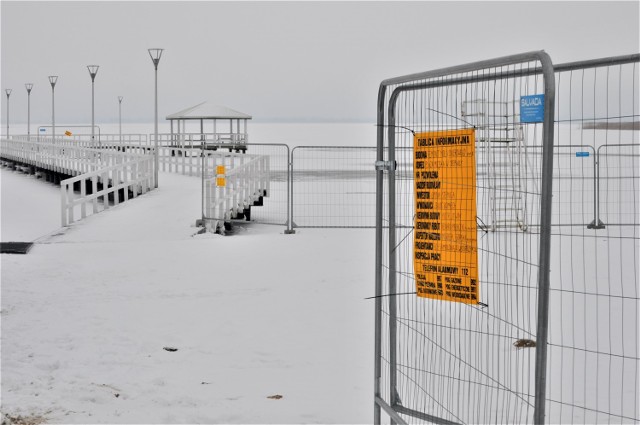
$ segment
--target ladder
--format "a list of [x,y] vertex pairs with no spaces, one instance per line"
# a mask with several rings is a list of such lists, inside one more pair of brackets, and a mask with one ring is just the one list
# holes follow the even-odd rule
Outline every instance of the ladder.
[[487,192],[489,223],[485,223],[490,231],[502,229],[519,229],[527,232],[527,150],[524,129],[518,118],[516,101],[499,102],[476,99],[462,102],[461,116],[476,127],[476,153],[477,175],[484,180],[482,186]]

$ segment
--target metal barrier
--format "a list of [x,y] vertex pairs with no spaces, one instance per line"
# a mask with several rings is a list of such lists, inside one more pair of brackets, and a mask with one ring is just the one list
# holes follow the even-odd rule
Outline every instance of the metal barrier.
[[375,147],[331,146],[304,146],[294,148],[291,153],[292,171],[292,207],[293,227],[308,228],[375,228],[375,171],[374,167],[376,151]]
[[[422,422],[449,423],[542,422],[545,414],[547,328],[553,156],[554,76],[550,60],[544,52],[535,52],[386,80],[379,89],[376,197],[375,384],[375,423],[381,423],[383,411],[391,423]],[[490,102],[515,103],[523,96],[539,96],[541,113],[534,122],[524,124],[516,114],[494,113]],[[520,169],[523,148],[532,146],[542,147],[542,161]],[[485,104],[474,122],[469,109],[463,118],[462,104],[482,99]],[[528,232],[527,223],[540,223],[539,232]],[[484,163],[487,175],[474,175]],[[544,79],[529,71],[544,69]],[[512,345],[522,340],[522,349]]]
[[[466,66],[384,81],[380,89],[376,250],[376,282],[375,423],[383,422],[382,411],[390,423],[426,422],[441,423],[546,423],[640,422],[640,404],[638,400],[640,285],[638,245],[640,226],[640,143],[637,82],[640,54],[553,66],[556,93],[552,98],[555,109],[554,131],[557,142],[551,151],[543,140],[549,133],[537,124],[524,121],[517,105],[524,95],[542,94],[542,67],[532,62],[518,66],[486,61],[476,64],[483,71],[473,72]],[[436,255],[421,263],[432,243],[458,250],[471,240],[462,217],[467,206],[449,212],[441,194],[464,193],[464,184],[450,176],[436,185],[437,173],[449,157],[424,158],[415,156],[436,153],[418,145],[421,140],[458,129],[475,132],[477,222],[466,226],[477,234],[478,281],[468,289],[480,288],[478,305],[438,300],[436,276],[465,296],[453,267],[441,269]],[[455,214],[459,223],[436,223],[429,211],[431,201],[442,214]],[[434,288],[435,299],[415,297]],[[432,185],[432,190],[419,189],[418,183]],[[397,150],[398,146],[411,149],[409,154]],[[541,201],[543,195],[550,198],[545,208]],[[552,79],[547,68],[545,84]],[[424,175],[417,165],[428,168]],[[461,250],[457,261],[465,260]]]
[[[638,344],[640,308],[640,259],[638,242],[640,238],[640,160],[639,72],[640,54],[565,64],[555,66],[557,92],[556,99],[556,138],[559,144],[580,144],[593,146],[597,152],[591,160],[592,150],[581,149],[583,157],[572,157],[570,166],[565,167],[562,174],[573,178],[562,180],[554,179],[554,185],[563,189],[560,193],[554,190],[554,217],[561,215],[563,226],[553,227],[552,242],[547,384],[547,423],[617,423],[640,422],[639,390],[637,376],[640,369],[640,350]],[[579,177],[594,175],[595,203],[590,192],[591,184]],[[596,171],[591,172],[595,160]],[[584,221],[593,214],[593,220]]]

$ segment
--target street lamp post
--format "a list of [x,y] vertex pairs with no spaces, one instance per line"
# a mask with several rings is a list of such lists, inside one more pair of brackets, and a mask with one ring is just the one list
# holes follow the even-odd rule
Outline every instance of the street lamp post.
[[92,85],[92,111],[91,134],[91,141],[93,146],[95,142],[95,131],[94,108],[94,84],[95,78],[97,74],[99,66],[97,65],[88,65],[87,68],[91,77]]
[[55,142],[55,86],[57,82],[58,76],[49,76],[48,78],[52,88],[52,141]]
[[9,135],[9,100],[12,89],[5,89],[6,94],[7,98],[7,110],[6,129],[6,136],[8,139]]
[[30,94],[33,87],[33,83],[26,83],[25,86],[26,89],[28,94],[28,126],[27,130],[28,141],[30,141]]
[[155,140],[154,144],[155,150],[155,188],[159,187],[158,186],[158,180],[159,158],[158,135],[158,104],[157,75],[158,65],[162,54],[164,49],[158,48],[149,48],[148,51],[154,65],[155,71],[155,102],[154,125],[154,134]]
[[120,143],[122,143],[122,128],[121,121],[122,123],[121,116],[121,108],[123,97],[124,96],[118,96],[119,106],[119,135]]

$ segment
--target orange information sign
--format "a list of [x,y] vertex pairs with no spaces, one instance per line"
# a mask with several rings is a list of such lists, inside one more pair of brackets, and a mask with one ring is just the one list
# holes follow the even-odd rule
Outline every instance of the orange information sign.
[[414,135],[414,181],[415,203],[414,250],[414,270],[417,296],[477,305],[479,296],[477,246],[476,201],[475,129],[462,129],[419,133]]

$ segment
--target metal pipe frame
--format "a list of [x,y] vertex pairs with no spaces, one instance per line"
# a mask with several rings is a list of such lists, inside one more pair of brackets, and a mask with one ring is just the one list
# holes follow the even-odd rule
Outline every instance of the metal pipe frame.
[[121,108],[123,97],[124,96],[118,96],[119,108],[119,137],[121,143],[122,141],[122,119]]
[[5,91],[7,99],[7,110],[6,117],[7,115],[6,122],[6,137],[9,138],[9,111],[10,95],[12,91],[12,89],[6,89]]
[[33,87],[33,83],[26,83],[25,86],[26,89],[28,94],[28,116],[27,131],[28,141],[30,141],[30,94]]
[[[395,169],[395,108],[398,97],[402,92],[473,82],[494,80],[543,73],[545,101],[544,105],[542,183],[540,241],[538,287],[538,321],[537,330],[535,399],[534,423],[544,423],[546,396],[546,377],[549,289],[549,266],[550,258],[553,151],[555,101],[555,80],[554,67],[548,54],[543,51],[535,51],[451,67],[384,80],[380,86],[378,97],[377,123],[378,127],[377,154],[377,161],[384,161],[384,109],[387,86],[397,85],[390,97],[388,105],[388,162],[392,165],[388,172],[389,235],[388,242],[389,250],[388,267],[389,271],[388,294],[394,294],[396,290],[396,278]],[[383,189],[383,170],[378,168],[376,178],[376,269],[375,280],[376,284],[375,349],[375,398],[374,423],[380,423],[380,408],[381,336],[382,256],[382,227],[384,202]],[[389,321],[390,405],[394,410],[397,406],[396,345],[396,322],[397,306],[395,298],[392,296],[388,298],[389,306]],[[445,81],[413,83],[417,81],[424,80],[533,61],[540,61],[541,67],[523,72],[490,73],[482,76],[462,77]],[[414,412],[402,409],[405,414],[416,416]]]

